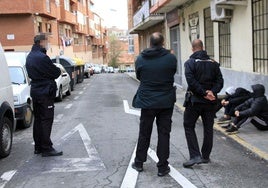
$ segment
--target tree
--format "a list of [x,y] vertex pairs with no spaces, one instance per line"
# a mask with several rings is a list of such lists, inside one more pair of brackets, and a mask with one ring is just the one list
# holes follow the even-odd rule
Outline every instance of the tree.
[[118,67],[119,62],[119,58],[120,54],[122,51],[122,47],[120,41],[115,35],[111,35],[109,38],[109,58],[108,65],[113,67],[116,68]]

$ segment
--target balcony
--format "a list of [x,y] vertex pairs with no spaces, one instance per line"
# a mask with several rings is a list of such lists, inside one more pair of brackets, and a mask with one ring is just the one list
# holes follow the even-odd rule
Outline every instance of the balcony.
[[88,34],[87,27],[86,25],[78,24],[76,25],[75,25],[73,33],[74,32],[75,33]]
[[43,0],[39,1],[35,1],[33,5],[34,13],[38,13],[39,15],[53,19],[56,19],[57,17],[57,13],[59,10],[59,8],[57,8],[56,4],[51,2],[52,1],[48,2],[46,0]]
[[73,12],[67,11],[63,8],[65,7],[61,7],[61,17],[59,21],[65,23],[73,24],[73,26],[76,22],[76,17]]
[[160,14],[151,14],[150,11],[150,2],[151,1],[147,0],[142,6],[135,14],[133,18],[133,25],[134,27],[130,30],[130,34],[134,34],[139,32],[140,31],[145,30],[150,27],[157,24],[158,23],[164,21],[164,15]]
[[153,5],[152,3],[152,6],[150,10],[151,13],[165,13],[169,12],[178,6],[182,5],[188,1],[191,1],[189,0],[160,0],[156,1]]

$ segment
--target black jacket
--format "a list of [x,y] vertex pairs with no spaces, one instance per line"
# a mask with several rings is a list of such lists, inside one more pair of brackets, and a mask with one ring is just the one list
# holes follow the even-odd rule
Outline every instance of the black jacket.
[[57,88],[56,84],[55,79],[59,77],[61,73],[61,70],[53,64],[51,60],[47,55],[40,51],[42,50],[40,46],[38,45],[33,45],[31,52],[28,55],[26,59],[26,66],[27,72],[29,76],[31,79],[31,96],[34,97],[55,97]]
[[250,117],[257,116],[262,119],[268,124],[268,104],[266,96],[264,95],[265,91],[265,90],[264,86],[260,84],[255,84],[257,85],[252,85],[253,93],[253,97],[249,99],[240,105],[235,108],[235,110],[239,111],[240,118],[241,117]]
[[206,96],[206,90],[210,90],[214,93],[215,97],[221,90],[223,86],[223,81],[222,74],[219,67],[219,64],[213,60],[210,59],[206,51],[198,51],[196,52],[190,56],[190,59],[185,62],[185,75],[188,86],[187,90],[192,92],[193,96],[191,98],[191,102],[194,103],[206,103],[204,104],[216,103],[216,100],[211,102],[203,97]]
[[236,106],[237,106],[241,104],[247,100],[248,99],[252,97],[252,93],[249,91],[243,88],[239,87],[237,89],[236,87],[235,93],[231,95],[227,95],[225,98],[226,101],[229,101],[229,105]]
[[177,61],[176,57],[167,50],[161,47],[155,48],[149,48],[143,51],[138,57],[135,63],[137,80],[138,78],[140,81],[140,85],[134,98],[132,103],[133,107],[147,109],[170,108],[174,106],[174,102],[176,101],[176,88],[173,86],[174,82],[174,76],[176,72],[177,65]]

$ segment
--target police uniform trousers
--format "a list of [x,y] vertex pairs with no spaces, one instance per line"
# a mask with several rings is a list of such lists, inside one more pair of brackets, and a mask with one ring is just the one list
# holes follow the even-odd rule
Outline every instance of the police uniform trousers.
[[[184,124],[183,122],[188,147],[190,156],[190,160],[191,159],[198,156],[202,157],[205,159],[209,159],[213,144],[213,128],[214,120],[216,105],[212,104],[204,104],[197,103],[193,104],[188,104],[185,109],[184,114]],[[201,154],[200,151],[198,141],[195,130],[196,123],[199,117],[200,115],[203,123],[203,143],[201,151]]]
[[33,106],[34,114],[35,120],[34,118],[33,132],[33,136],[35,144],[35,150],[48,151],[52,150],[52,142],[50,138],[52,129],[52,126],[54,118],[54,98],[52,97],[41,97],[39,98],[33,98]]
[[153,123],[156,118],[157,131],[158,133],[157,154],[159,161],[157,164],[158,169],[160,170],[165,169],[168,165],[170,138],[171,126],[172,122],[173,106],[172,108],[162,109],[141,109],[140,126],[139,135],[136,153],[135,162],[135,163],[140,164],[141,164],[147,160],[147,152],[150,145],[150,140],[153,127]]

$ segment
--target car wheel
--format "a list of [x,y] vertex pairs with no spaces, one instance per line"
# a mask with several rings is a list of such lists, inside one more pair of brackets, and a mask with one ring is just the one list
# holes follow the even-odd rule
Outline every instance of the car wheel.
[[89,78],[89,73],[85,73],[86,78]]
[[63,98],[62,87],[59,88],[59,93],[56,99],[56,100],[60,102],[60,100],[61,102]]
[[32,125],[33,119],[33,112],[32,108],[30,104],[27,104],[26,110],[24,115],[23,124],[23,128],[28,128]]
[[10,154],[11,149],[12,145],[12,133],[13,135],[12,128],[12,122],[6,117],[4,117],[0,125],[0,156],[1,158],[6,157]]
[[70,96],[71,94],[71,85],[69,83],[68,90],[66,93],[67,96]]

